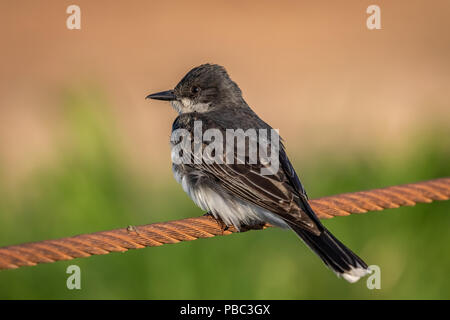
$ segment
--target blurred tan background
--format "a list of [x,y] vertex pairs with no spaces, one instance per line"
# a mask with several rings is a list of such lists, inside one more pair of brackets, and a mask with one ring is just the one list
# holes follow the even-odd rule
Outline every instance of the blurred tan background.
[[[117,143],[123,148],[127,163],[137,170],[152,171],[157,167],[166,178],[170,173],[168,142],[171,122],[177,116],[166,103],[144,101],[145,94],[173,87],[190,68],[206,62],[222,64],[240,86],[248,103],[286,138],[289,150],[306,150],[374,148],[383,143],[383,152],[407,147],[412,129],[429,125],[429,119],[440,119],[444,125],[449,125],[450,77],[449,1],[264,1],[131,1],[127,2],[99,1],[0,1],[0,35],[2,51],[0,66],[0,154],[7,180],[17,182],[43,162],[51,162],[58,153],[57,145],[71,143],[61,137],[59,101],[53,97],[63,87],[76,85],[87,81],[104,89],[118,130]],[[82,30],[67,30],[65,8],[73,3],[81,7]],[[366,7],[375,3],[381,7],[382,30],[367,30],[366,25]]]

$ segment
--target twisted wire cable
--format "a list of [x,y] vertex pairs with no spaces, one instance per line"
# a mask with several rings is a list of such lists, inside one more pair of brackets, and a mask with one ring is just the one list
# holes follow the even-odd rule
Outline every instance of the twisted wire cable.
[[[106,254],[113,252],[122,252],[132,249],[136,249],[212,237],[219,235],[227,235],[238,231],[231,227],[225,230],[223,225],[210,216],[203,216],[165,222],[98,232],[53,240],[49,240],[8,246],[0,248],[0,269],[10,269],[77,258]],[[344,216],[382,210],[390,208],[397,208],[401,206],[413,206],[417,203],[428,203],[438,200],[448,200],[450,196],[450,178],[441,178],[427,181],[383,188],[324,197],[310,200],[311,206],[320,219],[328,219],[337,216]],[[271,226],[266,224],[251,229],[264,229]],[[240,232],[249,230],[245,229]]]

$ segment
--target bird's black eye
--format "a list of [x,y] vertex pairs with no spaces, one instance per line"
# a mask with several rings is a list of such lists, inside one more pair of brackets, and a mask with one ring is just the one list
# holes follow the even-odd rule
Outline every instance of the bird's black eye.
[[195,94],[199,92],[200,92],[200,88],[198,86],[194,86],[191,88],[191,92]]

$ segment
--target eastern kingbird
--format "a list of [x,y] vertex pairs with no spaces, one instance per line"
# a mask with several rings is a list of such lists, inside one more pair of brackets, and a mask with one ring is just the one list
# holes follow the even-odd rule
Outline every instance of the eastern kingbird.
[[[291,163],[281,142],[276,150],[270,148],[277,142],[273,137],[260,140],[260,136],[256,136],[259,151],[269,148],[272,156],[275,150],[277,165],[272,164],[260,157],[255,161],[251,161],[249,153],[238,160],[238,148],[223,150],[221,139],[207,159],[202,159],[209,144],[197,138],[195,134],[202,136],[208,130],[215,133],[208,135],[212,143],[211,135],[217,141],[220,134],[228,134],[230,130],[235,132],[241,129],[247,133],[273,129],[259,117],[246,103],[238,86],[229,76],[221,65],[205,64],[190,70],[172,90],[151,94],[145,98],[169,101],[178,113],[172,127],[172,167],[175,178],[182,186],[184,190],[197,205],[228,226],[232,225],[239,230],[244,226],[260,225],[267,222],[272,225],[293,230],[323,261],[332,270],[339,276],[350,282],[355,282],[370,272],[365,262],[333,236],[322,224],[308,203],[307,195]],[[180,149],[174,137],[175,132],[184,133],[185,147]],[[246,134],[244,151],[250,152],[249,146],[255,137]],[[219,153],[231,161],[210,161],[218,158]],[[269,167],[273,168],[264,174],[261,169]],[[179,154],[183,153],[183,161],[180,161]],[[226,139],[225,148],[231,140]]]

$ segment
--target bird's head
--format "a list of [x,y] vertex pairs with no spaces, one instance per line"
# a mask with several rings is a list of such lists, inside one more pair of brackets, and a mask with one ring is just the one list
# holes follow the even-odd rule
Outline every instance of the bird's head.
[[170,90],[148,95],[146,99],[152,99],[170,101],[175,109],[178,113],[199,112],[207,112],[217,108],[240,104],[243,100],[241,91],[235,82],[231,80],[224,67],[213,64],[204,64],[189,71],[176,86],[173,90]]

